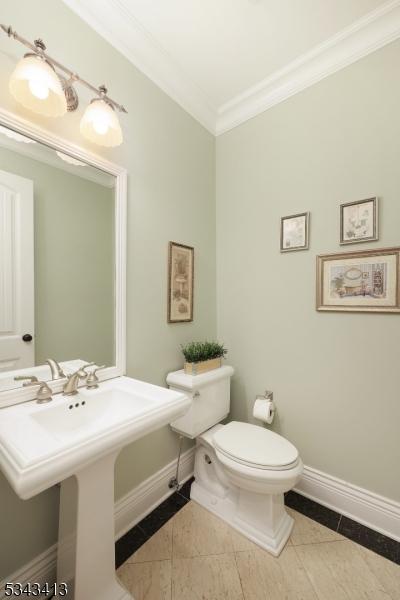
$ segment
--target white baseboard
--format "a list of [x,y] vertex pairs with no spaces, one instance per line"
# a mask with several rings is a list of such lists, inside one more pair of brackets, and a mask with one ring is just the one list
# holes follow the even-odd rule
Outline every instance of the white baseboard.
[[[168,488],[168,481],[175,476],[176,460],[174,460],[129,492],[115,503],[115,539],[117,540],[175,491]],[[0,600],[5,600],[4,589],[7,582],[18,582],[24,585],[30,582],[37,582],[43,585],[47,582],[50,584],[56,580],[57,543],[49,548],[9,576],[0,581]],[[193,447],[184,453],[181,458],[179,474],[179,481],[182,483],[188,480],[193,474],[195,448]]]
[[5,594],[4,596],[6,583],[19,583],[23,586],[30,582],[31,583],[38,582],[42,587],[47,581],[50,585],[55,581],[57,556],[57,544],[55,544],[49,548],[19,569],[7,577],[0,581],[0,600],[7,600]]
[[389,499],[312,468],[305,466],[303,475],[295,489],[298,493],[311,499],[395,540],[400,542],[400,503]]
[[[147,479],[116,502],[115,507],[115,523],[116,539],[118,539],[151,512],[174,491],[169,489],[168,484],[169,480],[175,476],[176,464],[175,460]],[[193,475],[194,465],[194,458],[195,446],[181,455],[179,473],[179,480],[181,484],[186,481]]]

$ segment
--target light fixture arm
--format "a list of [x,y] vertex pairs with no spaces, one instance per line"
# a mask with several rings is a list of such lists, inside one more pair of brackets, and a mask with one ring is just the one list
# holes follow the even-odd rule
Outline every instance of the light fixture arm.
[[113,100],[107,95],[107,91],[104,85],[97,87],[94,86],[66,67],[51,57],[45,52],[46,47],[42,40],[38,39],[33,44],[21,36],[9,26],[6,26],[0,23],[0,27],[8,36],[13,38],[28,48],[37,55],[43,58],[53,66],[62,71],[68,76],[69,82],[78,82],[94,93],[120,112],[127,113],[127,111],[124,107]]

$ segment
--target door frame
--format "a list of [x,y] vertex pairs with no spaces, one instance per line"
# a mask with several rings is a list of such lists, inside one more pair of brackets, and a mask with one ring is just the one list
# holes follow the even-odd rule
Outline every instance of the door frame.
[[[13,281],[12,286],[15,290],[12,294],[17,302],[17,306],[14,310],[13,320],[20,336],[27,332],[33,336],[33,340],[29,342],[30,350],[33,354],[33,364],[35,360],[35,283],[34,274],[35,270],[34,259],[34,183],[31,179],[23,177],[14,173],[0,169],[0,172],[10,177],[19,188],[19,192],[23,189],[22,196],[29,193],[29,201],[26,197],[20,198],[19,193],[13,211],[14,229],[12,254],[14,255],[16,271],[13,275]],[[22,310],[22,305],[29,296],[31,296],[29,310]],[[4,336],[0,335],[0,341],[9,337],[17,337],[8,331]],[[16,369],[30,368],[19,364]],[[5,256],[6,260],[12,260],[12,257]],[[7,189],[10,184],[6,184]]]

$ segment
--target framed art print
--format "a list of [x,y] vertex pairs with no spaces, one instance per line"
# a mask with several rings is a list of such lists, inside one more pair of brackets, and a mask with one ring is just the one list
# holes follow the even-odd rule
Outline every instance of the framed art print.
[[286,216],[281,218],[280,252],[284,252],[295,251],[308,249],[309,245],[309,212]]
[[400,274],[399,267],[400,247],[375,250],[330,254],[317,256],[317,310],[322,311],[382,312],[400,313]]
[[363,242],[374,241],[378,240],[378,198],[374,197],[363,200],[340,205],[340,244],[342,245]]
[[172,323],[193,321],[193,298],[194,276],[194,248],[173,242],[169,242],[169,254],[168,269],[169,273],[168,298],[168,322]]

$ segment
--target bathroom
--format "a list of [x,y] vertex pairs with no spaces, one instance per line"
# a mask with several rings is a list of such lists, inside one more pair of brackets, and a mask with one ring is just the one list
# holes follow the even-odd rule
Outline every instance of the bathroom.
[[[398,361],[400,278],[399,268],[400,40],[400,7],[396,0],[321,0],[306,2],[260,0],[164,2],[70,0],[2,0],[0,23],[31,43],[41,38],[49,56],[80,78],[69,82],[79,97],[78,107],[53,118],[25,107],[9,90],[14,70],[28,49],[12,35],[0,29],[0,173],[33,181],[34,216],[28,238],[23,235],[25,278],[35,296],[29,311],[34,328],[19,331],[34,338],[22,344],[22,352],[34,351],[30,364],[46,380],[54,400],[37,405],[38,386],[24,386],[9,367],[0,366],[0,597],[64,597],[77,600],[155,600],[380,599],[400,599],[400,415]],[[216,340],[227,350],[222,369],[233,367],[224,381],[229,416],[223,410],[212,425],[235,423],[257,425],[256,434],[277,434],[296,450],[301,473],[285,492],[285,514],[295,521],[282,548],[269,550],[237,528],[222,507],[219,516],[191,493],[200,440],[181,435],[169,424],[185,416],[202,397],[166,378],[184,367],[183,345]],[[90,395],[114,393],[122,380],[158,400],[176,401],[182,414],[170,414],[113,449],[115,464],[104,465],[95,486],[76,488],[76,472],[66,470],[63,477],[43,471],[41,484],[15,477],[4,442],[15,434],[27,450],[39,443],[14,418],[28,409],[45,411],[64,403],[67,413],[49,425],[57,429],[89,408]],[[118,145],[107,147],[85,137],[81,121],[95,95],[80,79],[97,88],[104,83],[116,108]],[[87,389],[87,374],[70,382],[80,393],[63,397],[64,379],[52,379],[47,358],[63,363],[67,375],[81,369],[80,359],[98,365],[99,388]],[[71,583],[64,592],[60,541],[69,516],[86,551],[78,561],[72,551]],[[372,229],[352,240],[342,222],[365,200]],[[368,275],[375,254],[388,270],[388,302],[369,291],[377,275]],[[178,252],[183,253],[192,288],[181,283],[171,295],[171,276]],[[334,303],[322,282],[332,260],[337,271]],[[262,406],[274,407],[271,424],[253,416],[257,395]],[[339,268],[353,252],[365,267],[343,275]],[[90,502],[80,504],[88,520],[67,512],[83,489]],[[93,463],[78,442],[74,457],[87,475]],[[107,509],[110,518],[90,529],[78,525],[103,516]],[[218,464],[210,445],[200,465]],[[211,381],[221,366],[189,381]],[[233,436],[252,450],[252,434]],[[22,144],[10,131],[37,142]],[[2,279],[2,303],[8,298]],[[293,221],[302,235],[293,235]]]

